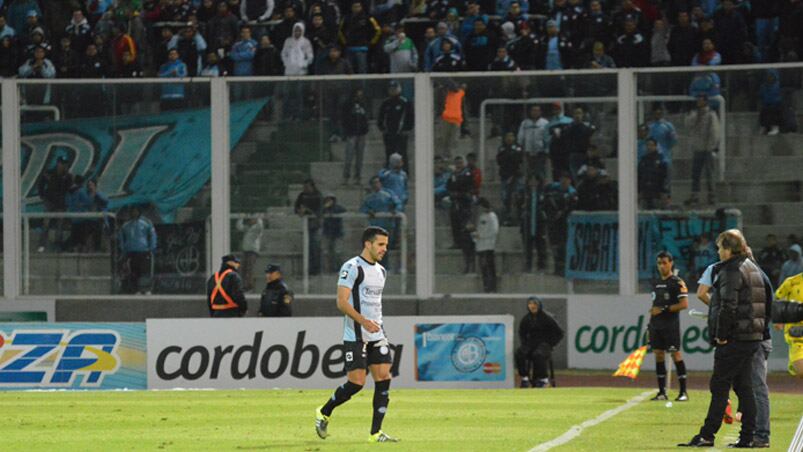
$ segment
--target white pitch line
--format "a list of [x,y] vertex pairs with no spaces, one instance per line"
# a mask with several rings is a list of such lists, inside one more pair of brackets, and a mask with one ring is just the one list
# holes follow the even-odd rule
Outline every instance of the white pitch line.
[[574,425],[561,436],[532,448],[529,452],[543,452],[567,443],[581,435],[584,430],[599,424],[612,417],[638,404],[648,398],[654,391],[650,390],[632,398],[622,405],[604,412],[595,418],[587,420],[578,425]]

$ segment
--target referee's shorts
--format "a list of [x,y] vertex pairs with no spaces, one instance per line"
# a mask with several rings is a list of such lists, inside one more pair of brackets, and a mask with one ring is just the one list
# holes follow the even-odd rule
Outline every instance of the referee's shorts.
[[650,326],[649,331],[649,344],[653,350],[676,351],[680,350],[680,327],[660,328]]

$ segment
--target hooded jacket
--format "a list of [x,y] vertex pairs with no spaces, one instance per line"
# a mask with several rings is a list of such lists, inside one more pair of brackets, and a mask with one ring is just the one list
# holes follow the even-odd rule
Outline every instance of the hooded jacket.
[[779,75],[778,71],[775,69],[768,69],[765,74],[765,79],[759,89],[759,94],[761,99],[762,105],[766,107],[771,106],[781,106],[781,93]]
[[539,344],[546,343],[554,347],[561,341],[564,336],[564,331],[550,314],[544,310],[542,302],[539,300],[537,301],[539,308],[537,314],[533,315],[529,310],[519,323],[519,336],[520,342],[523,347],[536,348]]
[[714,289],[709,310],[708,324],[710,340],[715,344],[715,339],[734,341],[759,341],[763,340],[767,320],[767,300],[772,298],[772,288],[766,283],[763,273],[754,262],[745,255],[738,255],[718,264],[714,270]]
[[[306,75],[308,71],[308,66],[313,60],[313,51],[311,43],[304,35],[305,27],[301,21],[293,25],[293,35],[286,39],[281,54],[283,63],[285,67],[285,75]],[[301,35],[298,39],[294,35],[296,29],[301,29]]]

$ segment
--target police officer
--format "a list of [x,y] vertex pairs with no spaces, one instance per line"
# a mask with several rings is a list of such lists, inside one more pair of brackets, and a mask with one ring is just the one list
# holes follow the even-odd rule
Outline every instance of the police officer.
[[222,261],[221,268],[210,277],[207,283],[207,300],[209,307],[210,317],[240,317],[244,316],[247,310],[247,303],[242,288],[242,280],[237,272],[240,266],[240,261],[234,254],[229,254],[222,257]]
[[268,264],[265,271],[267,283],[262,293],[259,314],[260,316],[271,317],[289,317],[292,315],[291,304],[293,300],[293,293],[282,279],[282,274],[280,266],[275,264]]
[[662,251],[657,254],[657,266],[660,277],[654,284],[652,295],[652,307],[650,311],[651,318],[649,324],[649,341],[655,355],[659,392],[652,400],[668,400],[666,393],[666,377],[665,354],[667,350],[672,351],[672,356],[677,372],[680,389],[676,401],[687,401],[688,397],[686,389],[686,368],[680,350],[680,331],[679,312],[688,308],[688,290],[684,281],[673,273],[673,256],[668,251]]

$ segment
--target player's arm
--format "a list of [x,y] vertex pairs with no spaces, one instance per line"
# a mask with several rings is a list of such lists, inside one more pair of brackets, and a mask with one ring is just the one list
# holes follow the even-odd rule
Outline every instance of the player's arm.
[[378,332],[380,328],[378,324],[372,320],[366,318],[356,311],[349,301],[352,291],[350,288],[343,286],[338,286],[337,297],[337,306],[340,311],[347,316],[362,326],[367,332],[372,333]]
[[699,284],[697,290],[696,294],[698,299],[704,303],[705,305],[709,305],[710,301],[710,295],[709,293],[711,286],[703,284]]
[[688,289],[684,281],[682,279],[678,281],[678,293],[675,304],[669,306],[669,311],[673,313],[679,312],[688,308]]

